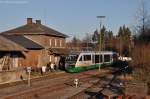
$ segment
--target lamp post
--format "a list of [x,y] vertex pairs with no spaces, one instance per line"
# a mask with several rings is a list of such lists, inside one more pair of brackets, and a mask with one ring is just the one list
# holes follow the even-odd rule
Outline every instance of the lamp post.
[[[100,28],[99,33],[100,37],[99,40],[100,38],[99,42],[100,46],[99,44],[99,51],[101,51],[102,47],[102,43],[101,32],[102,20],[103,19],[107,16],[97,16],[98,19],[100,19]],[[100,70],[100,64],[101,58],[100,60],[101,56],[100,58],[101,55],[99,55],[99,72]]]

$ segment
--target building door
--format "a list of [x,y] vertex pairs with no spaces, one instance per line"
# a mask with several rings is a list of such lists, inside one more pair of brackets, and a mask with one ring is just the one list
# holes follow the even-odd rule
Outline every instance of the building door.
[[56,60],[54,60],[55,64],[57,67],[58,69],[59,67],[60,56],[55,56],[55,58],[54,59]]
[[55,56],[55,61],[54,59],[55,64],[57,64],[59,60],[59,57],[57,56]]
[[59,60],[59,67],[61,70],[65,70],[65,57],[61,56]]

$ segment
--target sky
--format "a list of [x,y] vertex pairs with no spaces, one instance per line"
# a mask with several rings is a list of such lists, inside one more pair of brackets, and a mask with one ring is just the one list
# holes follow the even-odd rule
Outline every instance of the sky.
[[[102,25],[104,25],[107,29],[113,31],[115,35],[116,34],[120,26],[127,25],[125,26],[131,27],[134,23],[135,15],[140,5],[140,0],[0,0],[0,32],[8,30],[22,25],[26,24],[26,18],[28,17],[32,17],[34,21],[35,20],[40,19],[44,25],[48,26],[50,27],[71,37],[75,36],[79,38],[83,38],[87,33],[93,33],[96,29],[100,29],[99,28],[100,19],[98,19],[97,16],[106,16],[102,21]],[[146,5],[150,10],[150,4],[149,0],[146,0]]]

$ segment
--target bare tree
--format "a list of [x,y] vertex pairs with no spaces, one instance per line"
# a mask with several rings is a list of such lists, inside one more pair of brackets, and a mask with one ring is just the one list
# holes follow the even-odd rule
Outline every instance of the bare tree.
[[134,27],[134,31],[139,35],[137,35],[138,37],[138,41],[142,42],[144,42],[142,41],[147,42],[147,39],[149,41],[147,38],[148,35],[149,37],[150,33],[148,32],[147,32],[150,28],[150,17],[148,11],[148,9],[146,5],[148,1],[146,3],[146,0],[141,0],[140,5],[140,6],[136,15],[136,25]]
[[83,42],[87,43],[91,43],[92,41],[92,35],[88,33],[87,32],[84,38],[83,37]]

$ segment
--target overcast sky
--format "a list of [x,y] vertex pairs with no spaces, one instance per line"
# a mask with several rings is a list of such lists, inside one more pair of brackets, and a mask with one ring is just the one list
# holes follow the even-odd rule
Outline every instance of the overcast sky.
[[[134,23],[134,19],[136,12],[138,9],[140,4],[140,0],[0,0],[0,32],[26,24],[26,19],[27,17],[31,17],[34,19],[32,20],[40,19],[44,25],[46,25],[70,36],[76,36],[82,38],[86,33],[90,33],[94,32],[98,27],[99,29],[99,19],[96,18],[96,16],[106,16],[106,18],[102,21],[104,26],[106,26],[108,30],[112,30],[115,34],[118,30],[119,26],[125,25],[131,27]],[[144,0],[148,3],[145,4],[149,7],[147,8],[150,9],[150,4],[149,0]]]

